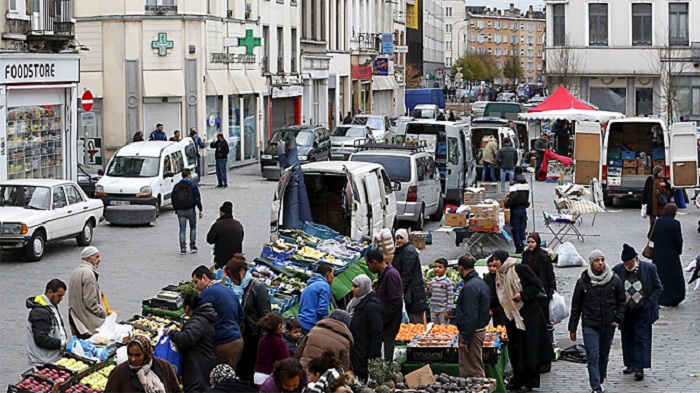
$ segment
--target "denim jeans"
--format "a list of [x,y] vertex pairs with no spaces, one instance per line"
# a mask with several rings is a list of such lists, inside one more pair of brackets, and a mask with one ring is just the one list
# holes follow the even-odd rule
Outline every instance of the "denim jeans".
[[609,358],[609,354],[612,342],[615,332],[615,327],[609,325],[598,328],[583,326],[583,337],[584,345],[588,359],[588,365],[589,381],[591,389],[595,392],[601,391],[601,382],[607,377],[607,369]]
[[512,169],[500,169],[501,192],[502,191],[507,191],[506,187],[505,189],[506,176],[508,176],[509,183],[514,181],[514,168]]
[[495,165],[484,161],[483,163],[481,180],[482,182],[486,182],[486,175],[488,169],[490,176],[490,181],[493,182],[497,181],[495,171]]
[[216,159],[216,174],[217,178],[218,186],[228,186],[227,175],[227,167],[228,159]]
[[517,254],[522,254],[524,248],[524,244],[526,240],[527,216],[527,210],[523,208],[519,208],[515,209],[511,209],[511,213],[510,222],[512,229],[512,237],[514,242],[515,248]]
[[198,177],[197,182],[198,184],[201,180],[201,156],[199,153],[197,156],[196,172]]
[[194,209],[189,209],[187,210],[176,210],[176,214],[178,218],[179,226],[179,238],[180,248],[181,252],[186,252],[187,249],[186,236],[187,223],[189,222],[190,234],[190,250],[197,250],[196,241],[196,228],[197,214]]

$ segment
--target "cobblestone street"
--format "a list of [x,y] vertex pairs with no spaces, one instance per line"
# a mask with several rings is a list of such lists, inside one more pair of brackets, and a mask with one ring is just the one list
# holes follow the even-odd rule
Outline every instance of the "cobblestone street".
[[[163,286],[189,278],[192,270],[200,264],[209,265],[212,259],[205,238],[211,222],[218,217],[218,209],[224,199],[234,202],[234,216],[242,222],[245,228],[244,250],[251,260],[260,253],[261,246],[269,237],[270,206],[277,183],[261,179],[257,164],[232,171],[229,175],[230,188],[216,189],[214,175],[205,177],[202,182],[204,217],[198,224],[199,254],[179,255],[177,221],[172,209],[165,209],[154,226],[133,228],[112,227],[103,222],[96,230],[93,245],[100,249],[103,262],[100,266],[100,284],[112,308],[124,319],[140,312],[141,300],[153,295]],[[700,392],[700,378],[691,375],[700,373],[696,337],[700,327],[700,292],[689,289],[686,299],[677,309],[661,309],[661,319],[654,326],[652,369],[647,371],[645,381],[635,382],[632,376],[623,375],[619,331],[616,335],[611,354],[608,379],[605,384],[606,392]],[[80,260],[80,248],[71,240],[47,246],[45,258],[36,264],[19,261],[16,255],[5,253],[0,264],[2,310],[0,352],[0,388],[3,392],[8,384],[18,381],[20,373],[28,369],[26,353],[27,315],[25,300],[42,292],[47,281],[55,277],[67,282],[71,272]],[[585,236],[585,242],[581,243],[573,237],[568,238],[586,260],[590,251],[597,248],[605,253],[609,264],[619,263],[622,243],[630,243],[640,254],[646,243],[647,221],[639,218],[639,206],[611,207],[607,213],[599,214],[592,226],[593,215],[585,216],[580,229]],[[561,361],[553,364],[551,372],[542,377],[541,392],[590,392],[585,365]],[[683,266],[697,254],[700,236],[696,230],[700,212],[692,206],[679,212],[684,236]],[[553,213],[554,184],[537,183],[534,187],[535,202],[534,221],[537,230],[549,244],[552,238],[542,223],[542,209]],[[439,257],[457,259],[465,250],[455,247],[454,239],[446,234],[433,232],[434,242],[420,255],[424,265]],[[575,282],[581,273],[581,268],[555,269],[559,290],[569,305]],[[565,322],[557,326],[556,337],[561,349],[570,345]],[[59,308],[67,325],[67,296]],[[428,230],[438,229],[439,223],[428,223]],[[531,220],[528,230],[534,229]]]

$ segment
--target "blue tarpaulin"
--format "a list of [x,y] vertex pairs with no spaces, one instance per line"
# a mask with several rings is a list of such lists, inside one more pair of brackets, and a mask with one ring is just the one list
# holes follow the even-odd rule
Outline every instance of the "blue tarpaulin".
[[304,222],[312,220],[310,205],[298,156],[298,151],[294,137],[278,143],[280,166],[284,169],[291,168],[291,175],[284,194],[284,198],[283,229],[298,229],[302,228]]

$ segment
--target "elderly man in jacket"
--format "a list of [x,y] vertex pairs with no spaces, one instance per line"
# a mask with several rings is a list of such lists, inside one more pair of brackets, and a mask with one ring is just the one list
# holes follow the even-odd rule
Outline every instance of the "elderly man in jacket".
[[505,183],[507,177],[509,182],[513,182],[515,175],[514,170],[518,161],[518,152],[511,142],[510,138],[504,138],[503,142],[503,146],[498,152],[496,158],[496,162],[500,172],[501,190],[505,190]]
[[495,170],[497,162],[497,156],[499,148],[498,143],[495,137],[491,136],[487,144],[483,149],[483,153],[482,158],[483,162],[482,171],[481,181],[484,182],[486,181],[486,174],[489,170],[490,178],[490,182],[496,182],[496,177]]
[[487,283],[482,280],[474,269],[476,261],[471,255],[464,255],[458,259],[458,271],[464,282],[464,286],[460,292],[457,303],[456,322],[459,332],[459,359],[460,377],[466,378],[470,377],[485,378],[485,373],[482,355],[482,349],[485,336],[485,329],[490,320],[490,289]]
[[536,165],[535,172],[539,171],[543,160],[544,152],[550,148],[546,132],[541,133],[541,139],[536,140],[533,145],[535,151],[536,157]]
[[236,254],[243,252],[244,228],[242,224],[237,220],[233,218],[233,203],[225,200],[219,210],[219,217],[211,227],[207,235],[207,243],[214,245],[214,259],[217,269],[223,269],[232,258]]
[[655,265],[648,262],[640,261],[636,249],[624,243],[621,258],[623,263],[618,264],[611,269],[620,277],[624,286],[626,302],[624,318],[621,325],[621,338],[624,364],[626,368],[622,373],[627,374],[634,374],[635,380],[639,381],[644,378],[643,368],[651,368],[652,325],[659,317],[659,309],[658,300],[663,288]]
[[96,333],[97,329],[103,324],[105,319],[108,315],[102,298],[98,280],[99,276],[97,269],[101,262],[100,253],[98,249],[92,245],[83,249],[81,254],[82,262],[73,270],[69,282],[70,289],[69,298],[69,322],[72,333],[80,338],[88,338]]
[[58,279],[53,279],[47,283],[44,294],[26,300],[26,307],[30,310],[28,319],[27,334],[27,350],[29,365],[36,366],[54,362],[61,358],[68,337],[58,306],[65,295],[67,288],[65,283]]
[[416,249],[408,240],[408,232],[404,229],[400,229],[396,231],[396,247],[393,260],[392,265],[401,275],[403,286],[404,300],[410,323],[425,323],[426,319],[426,310],[428,309],[426,287],[421,269],[421,263],[420,258]]

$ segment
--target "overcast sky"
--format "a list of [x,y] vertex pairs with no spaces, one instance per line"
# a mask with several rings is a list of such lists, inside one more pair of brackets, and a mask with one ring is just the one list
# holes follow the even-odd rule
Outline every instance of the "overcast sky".
[[533,5],[536,10],[542,8],[543,4],[543,0],[467,0],[466,2],[468,6],[487,6],[491,8],[496,7],[502,9],[509,7],[510,2],[511,3],[515,4],[516,8],[520,8],[522,10],[527,10],[529,5]]

